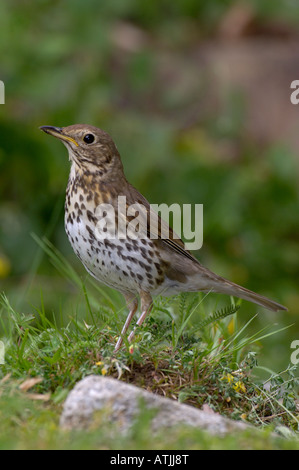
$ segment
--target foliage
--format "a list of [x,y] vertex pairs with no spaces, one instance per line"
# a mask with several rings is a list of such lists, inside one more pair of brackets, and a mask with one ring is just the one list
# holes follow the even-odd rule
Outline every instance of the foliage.
[[[5,363],[0,370],[1,401],[7,405],[1,407],[0,448],[57,448],[82,446],[102,448],[115,448],[115,432],[105,429],[104,435],[92,433],[79,434],[72,445],[69,434],[58,429],[58,422],[61,406],[68,392],[78,380],[89,374],[110,375],[196,407],[208,406],[210,410],[226,415],[233,419],[242,419],[261,427],[269,426],[289,439],[292,446],[296,446],[296,434],[299,422],[296,407],[298,380],[293,366],[282,373],[269,376],[268,381],[271,387],[256,382],[253,372],[257,367],[257,358],[254,348],[266,336],[275,332],[257,332],[254,337],[246,336],[246,326],[234,331],[231,319],[227,317],[201,330],[199,335],[193,330],[190,314],[186,322],[186,311],[194,310],[194,299],[192,295],[187,299],[180,297],[172,302],[172,306],[158,302],[150,319],[138,332],[134,343],[122,349],[117,356],[113,356],[113,350],[123,319],[110,315],[109,326],[103,322],[104,316],[98,318],[91,312],[89,323],[72,316],[66,325],[60,327],[46,316],[42,305],[31,317],[17,312],[11,305],[6,297],[2,296],[2,324],[5,330]],[[204,434],[196,444],[197,432],[189,434],[183,430],[174,432],[160,442],[153,438],[150,445],[159,448],[166,448],[170,441],[173,448],[179,448],[186,438],[196,449],[206,445]],[[145,445],[143,433],[133,432],[126,437],[118,436],[117,441],[122,448],[141,448]],[[267,443],[267,432],[263,446],[288,446],[285,442],[276,443],[274,438]],[[236,436],[229,445],[236,448],[243,447]],[[177,321],[168,319],[174,313],[173,306],[179,311]],[[244,442],[248,446],[254,435],[249,440],[244,433]],[[143,429],[143,418],[141,414],[139,426]],[[253,447],[262,445],[258,438]],[[29,427],[29,433],[24,434],[24,426]],[[90,308],[90,302],[86,291],[86,300]]]

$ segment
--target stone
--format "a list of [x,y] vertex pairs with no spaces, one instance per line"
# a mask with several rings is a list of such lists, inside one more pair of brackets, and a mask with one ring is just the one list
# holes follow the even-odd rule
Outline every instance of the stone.
[[110,423],[115,423],[119,432],[125,432],[129,430],[136,420],[140,412],[144,407],[153,411],[153,417],[151,421],[152,432],[165,427],[169,429],[178,425],[192,426],[207,431],[212,434],[221,435],[235,431],[246,430],[249,426],[245,422],[234,421],[220,415],[206,406],[201,410],[149,392],[132,385],[112,378],[97,376],[88,376],[79,382],[69,394],[65,402],[59,425],[64,429],[87,429],[94,425],[94,413],[104,410]]

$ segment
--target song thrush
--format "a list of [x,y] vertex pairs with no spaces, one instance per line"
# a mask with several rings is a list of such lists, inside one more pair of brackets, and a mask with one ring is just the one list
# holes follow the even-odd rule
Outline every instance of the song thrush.
[[[149,203],[126,179],[119,153],[111,137],[104,131],[92,126],[79,124],[61,128],[49,126],[41,126],[43,131],[61,140],[67,147],[71,164],[70,174],[66,193],[65,212],[65,229],[71,245],[88,272],[99,281],[120,291],[124,296],[129,309],[129,313],[115,348],[115,352],[119,349],[138,306],[138,295],[141,300],[141,315],[136,323],[139,327],[152,309],[152,295],[171,295],[186,291],[196,291],[220,293],[238,297],[257,304],[272,311],[287,310],[286,307],[223,278],[203,266],[185,247],[170,228],[170,237],[166,239],[161,236],[161,230],[165,224],[159,217],[156,224],[149,224],[151,208]],[[110,204],[114,209],[117,224],[123,223],[128,226],[129,218],[118,210],[118,196],[126,196],[126,207],[138,203],[146,210],[142,222],[145,236],[110,237],[104,233],[108,226],[103,226],[97,208],[104,204]],[[131,341],[134,334],[134,329],[127,339]],[[102,218],[106,215],[103,211]]]

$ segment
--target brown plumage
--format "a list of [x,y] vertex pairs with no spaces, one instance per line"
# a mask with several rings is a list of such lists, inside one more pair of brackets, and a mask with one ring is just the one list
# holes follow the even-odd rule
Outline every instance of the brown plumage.
[[[65,214],[65,228],[72,247],[89,273],[101,282],[123,293],[130,311],[114,351],[120,348],[123,338],[138,307],[138,295],[141,300],[141,315],[137,322],[140,326],[152,308],[152,295],[171,295],[185,291],[215,292],[239,297],[273,311],[286,310],[286,307],[223,278],[206,268],[186,249],[183,243],[160,217],[150,217],[152,210],[148,201],[126,180],[119,153],[111,137],[105,132],[93,126],[79,124],[62,128],[42,126],[43,131],[60,139],[67,147],[71,164],[71,169],[66,193]],[[133,217],[129,217],[118,209],[118,196],[126,196],[126,209],[133,204],[141,204],[144,209],[139,212],[139,220],[143,233],[136,238],[128,233],[125,239],[104,235],[105,226],[100,223],[106,216],[105,211],[98,213],[98,208],[103,204],[109,204],[114,208],[117,225],[128,227]],[[169,229],[169,238],[165,239],[160,234]],[[129,336],[130,342],[134,334],[133,330]]]

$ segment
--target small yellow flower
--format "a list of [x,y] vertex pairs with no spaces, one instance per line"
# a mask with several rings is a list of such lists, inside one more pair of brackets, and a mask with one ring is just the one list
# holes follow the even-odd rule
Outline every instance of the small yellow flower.
[[134,344],[130,345],[129,349],[129,353],[132,354],[133,354],[134,350],[134,345],[132,345]]
[[234,390],[237,392],[246,393],[246,388],[243,382],[239,381],[237,381],[233,386]]
[[108,371],[108,367],[105,365],[103,361],[99,361],[95,363],[95,365],[100,367],[103,366],[101,369],[101,373],[102,375],[106,375]]
[[228,383],[232,383],[234,380],[234,376],[233,378],[232,374],[228,373],[222,377],[221,380],[227,380]]

